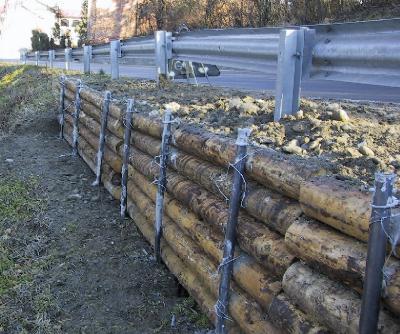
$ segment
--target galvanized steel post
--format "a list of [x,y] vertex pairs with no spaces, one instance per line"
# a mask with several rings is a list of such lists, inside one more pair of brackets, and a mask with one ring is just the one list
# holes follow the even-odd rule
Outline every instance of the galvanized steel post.
[[156,72],[157,82],[159,83],[161,78],[168,79],[169,69],[169,61],[172,57],[172,33],[164,31],[155,31],[155,50]]
[[121,187],[120,208],[120,212],[121,218],[125,218],[127,209],[127,197],[128,175],[128,171],[130,150],[131,128],[134,109],[134,102],[133,98],[128,100],[125,122],[124,144],[123,147],[123,163],[121,173]]
[[292,29],[283,29],[280,33],[278,60],[278,65],[276,89],[275,109],[274,120],[278,121],[285,115],[290,115],[294,114],[298,111],[300,100],[300,89],[303,64],[304,38],[305,34],[303,29],[298,30]]
[[115,40],[110,42],[110,49],[111,77],[113,79],[119,79],[119,59],[121,56],[121,43],[119,40]]
[[161,150],[160,161],[160,172],[158,182],[158,187],[156,201],[156,213],[155,228],[156,232],[155,239],[155,253],[157,261],[161,263],[161,257],[160,246],[162,234],[163,209],[164,201],[164,195],[166,187],[167,182],[167,178],[166,174],[167,170],[167,162],[169,151],[169,145],[171,137],[171,120],[172,112],[166,109],[163,122],[164,124],[162,138]]
[[48,51],[49,63],[49,67],[52,68],[54,67],[55,52],[54,50],[50,50]]
[[40,54],[39,51],[35,51],[35,62],[36,66],[40,66],[39,65]]
[[104,99],[103,103],[101,119],[101,127],[100,131],[98,151],[97,155],[96,174],[96,179],[93,183],[93,186],[96,186],[100,184],[101,178],[101,170],[104,153],[106,133],[107,126],[108,120],[108,116],[111,98],[111,92],[107,91],[106,91],[104,95]]
[[78,153],[78,148],[79,128],[79,120],[81,107],[80,94],[82,87],[82,81],[78,79],[78,82],[76,86],[75,101],[75,109],[73,121],[73,139],[72,137],[73,144],[73,149],[72,153],[75,157]]
[[388,238],[387,232],[390,231],[391,209],[393,201],[392,194],[396,176],[395,174],[375,173],[375,184],[370,225],[368,245],[368,249],[364,284],[363,289],[361,312],[359,330],[359,334],[373,334],[377,332],[380,308],[380,302],[382,293],[383,267],[385,262],[386,250]]
[[84,73],[86,74],[90,74],[90,66],[92,55],[92,46],[89,45],[85,45],[83,48],[83,53],[84,53],[83,57],[84,67]]
[[72,53],[72,49],[70,48],[66,48],[65,51],[65,68],[66,70],[70,70],[71,69]]
[[223,259],[219,267],[221,274],[219,289],[219,296],[215,307],[217,318],[216,334],[226,334],[225,320],[228,318],[229,298],[230,292],[230,284],[233,266],[236,237],[236,230],[242,195],[243,179],[244,170],[247,151],[248,139],[250,133],[250,129],[238,129],[238,135],[236,143],[236,157],[233,166],[234,172],[232,188],[229,205],[229,216],[225,232]]
[[62,139],[64,138],[64,131],[65,111],[65,77],[61,75],[60,82],[60,117],[59,121],[60,125],[60,132],[59,136],[61,140]]

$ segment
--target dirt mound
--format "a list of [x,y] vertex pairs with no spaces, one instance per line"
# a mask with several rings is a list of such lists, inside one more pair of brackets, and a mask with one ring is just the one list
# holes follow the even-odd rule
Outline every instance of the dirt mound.
[[400,106],[395,104],[360,103],[341,101],[301,100],[301,110],[297,115],[284,118],[279,123],[273,122],[274,98],[267,98],[259,93],[253,94],[205,86],[197,87],[184,84],[172,84],[160,90],[154,82],[135,80],[123,80],[113,82],[105,77],[98,76],[86,80],[86,84],[98,90],[110,90],[115,98],[124,103],[128,97],[136,99],[137,109],[159,119],[165,108],[171,108],[182,121],[203,127],[213,132],[229,136],[235,136],[238,127],[250,127],[252,131],[251,139],[255,145],[270,147],[284,153],[318,161],[329,169],[340,178],[358,183],[364,190],[372,183],[376,171],[393,171],[400,174],[400,151],[398,145],[400,137]]

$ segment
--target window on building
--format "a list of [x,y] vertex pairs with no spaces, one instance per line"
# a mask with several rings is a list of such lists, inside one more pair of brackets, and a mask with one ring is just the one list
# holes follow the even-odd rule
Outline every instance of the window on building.
[[80,21],[78,20],[73,20],[72,27],[77,27],[79,25]]

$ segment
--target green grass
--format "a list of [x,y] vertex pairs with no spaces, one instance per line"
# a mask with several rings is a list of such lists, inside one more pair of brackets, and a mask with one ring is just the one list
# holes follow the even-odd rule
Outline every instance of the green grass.
[[206,315],[199,311],[198,312],[198,307],[195,301],[192,297],[187,297],[180,302],[175,305],[171,313],[174,314],[178,317],[178,323],[180,318],[185,318],[201,328],[206,328],[210,326],[210,322]]
[[31,219],[41,202],[33,193],[35,188],[37,188],[37,181],[33,178],[25,181],[14,178],[0,178],[0,223],[7,220],[14,221],[26,221]]

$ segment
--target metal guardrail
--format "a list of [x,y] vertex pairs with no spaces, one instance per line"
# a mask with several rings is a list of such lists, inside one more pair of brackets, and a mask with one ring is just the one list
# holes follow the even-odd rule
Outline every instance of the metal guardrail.
[[210,64],[277,75],[275,120],[279,120],[283,115],[298,112],[301,83],[302,78],[352,82],[400,87],[400,19],[391,19],[350,23],[281,28],[233,29],[222,29],[187,32],[173,36],[170,32],[159,31],[152,37],[141,37],[99,45],[37,53],[26,53],[21,56],[21,60],[36,60],[36,64],[46,59],[52,64],[54,60],[63,60],[68,70],[72,60],[83,61],[85,74],[90,72],[90,62],[110,62],[112,77],[119,78],[118,64],[122,63],[135,65],[139,64],[155,66],[158,75],[169,77],[171,69],[171,60],[177,60]]
[[228,67],[275,74],[277,68],[279,44],[280,32],[280,28],[261,28],[259,29],[237,29],[215,30],[208,30],[197,32],[189,32],[177,37],[173,40],[172,47],[173,57],[177,59],[202,63],[206,63]]
[[310,28],[316,29],[316,43],[313,52],[313,63],[310,74],[311,78],[326,80],[332,80],[364,83],[397,87],[400,87],[400,19],[393,19],[389,20],[369,21],[362,22],[326,25],[317,25]]

